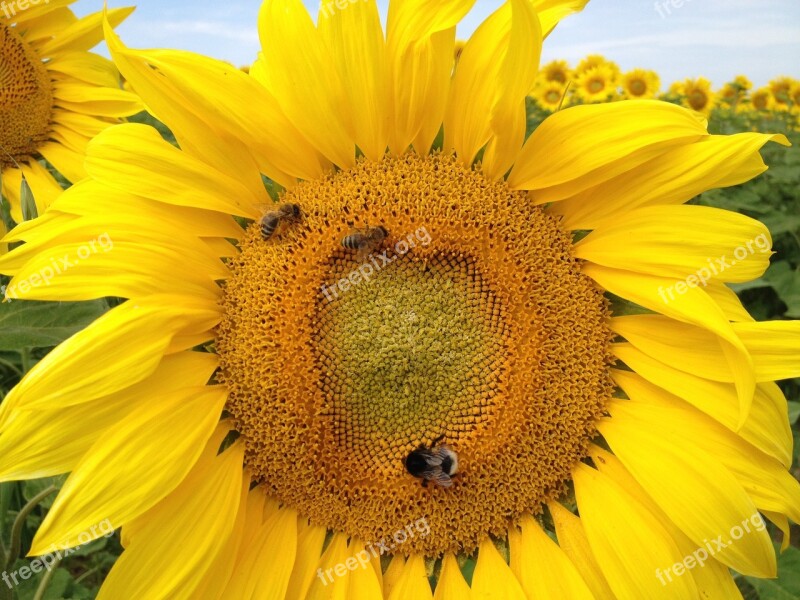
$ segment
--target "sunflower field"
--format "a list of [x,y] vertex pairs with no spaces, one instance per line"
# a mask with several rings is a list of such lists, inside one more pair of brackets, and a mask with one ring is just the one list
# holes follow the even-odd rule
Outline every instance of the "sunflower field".
[[[262,50],[246,68],[187,51],[137,49],[115,31],[134,9],[111,7],[78,19],[67,0],[15,0],[0,10],[0,600],[224,600],[701,599],[791,600],[800,596],[800,82],[780,75],[759,89],[743,74],[717,88],[704,78],[665,83],[645,67],[627,71],[597,53],[572,66],[562,59],[540,64],[542,45],[563,18],[578,19],[587,0],[508,0],[463,42],[455,34],[475,0],[390,0],[385,29],[375,0],[324,2],[316,19],[296,0],[263,0],[256,24]],[[95,49],[104,40],[111,58]]]

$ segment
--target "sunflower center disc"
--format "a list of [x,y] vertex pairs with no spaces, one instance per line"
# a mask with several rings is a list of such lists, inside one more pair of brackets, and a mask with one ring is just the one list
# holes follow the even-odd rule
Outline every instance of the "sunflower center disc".
[[605,86],[604,81],[600,80],[593,80],[589,82],[589,90],[592,94],[596,94],[602,92]]
[[630,89],[632,94],[638,96],[642,95],[647,91],[647,87],[644,81],[638,79],[634,80],[630,83]]
[[[436,555],[446,551],[473,550],[486,534],[501,535],[523,514],[540,512],[543,501],[563,495],[573,466],[583,457],[612,388],[607,368],[611,361],[606,301],[572,256],[571,239],[552,217],[501,182],[492,182],[446,155],[408,156],[361,162],[322,181],[303,183],[281,200],[302,206],[302,222],[281,227],[271,240],[264,241],[256,225],[249,228],[227,281],[217,342],[221,363],[220,380],[231,389],[228,408],[246,444],[246,465],[278,500],[295,508],[313,522],[369,542],[378,542],[425,518],[431,533],[411,536],[392,551]],[[408,452],[441,436],[458,454],[460,469],[452,487],[424,486],[403,467]],[[342,239],[355,231],[380,225],[390,233],[379,248],[365,258],[342,246]]]
[[14,164],[9,155],[19,162],[35,154],[39,146],[49,138],[50,120],[52,109],[52,90],[49,75],[42,61],[16,31],[0,21],[0,146],[0,168]]
[[708,98],[704,92],[696,90],[689,94],[688,100],[691,107],[696,110],[701,110],[705,107],[708,102]]

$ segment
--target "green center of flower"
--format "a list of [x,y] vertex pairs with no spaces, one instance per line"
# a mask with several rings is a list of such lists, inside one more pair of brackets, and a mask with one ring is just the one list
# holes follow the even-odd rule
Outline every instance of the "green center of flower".
[[321,334],[314,350],[322,370],[321,386],[343,400],[332,407],[338,442],[368,453],[377,447],[388,447],[395,457],[402,457],[411,439],[421,441],[420,432],[441,433],[462,427],[474,428],[488,419],[504,369],[503,339],[509,329],[502,315],[505,308],[476,269],[475,260],[463,256],[440,254],[422,258],[413,254],[404,257],[390,252],[391,263],[383,267],[383,258],[362,263],[354,271],[351,260],[335,260],[330,271],[331,277],[318,304],[314,326]]
[[[524,514],[538,513],[543,503],[566,492],[572,469],[585,455],[612,388],[608,371],[610,361],[607,302],[573,256],[571,236],[559,228],[559,221],[501,182],[493,182],[447,155],[411,155],[374,162],[361,160],[353,169],[298,186],[280,201],[300,205],[303,216],[264,241],[257,222],[248,229],[226,285],[216,345],[221,364],[219,379],[231,390],[227,407],[245,443],[247,469],[279,500],[315,523],[366,541],[378,541],[425,517],[431,535],[409,539],[396,552],[436,555],[446,551],[472,551],[487,534],[502,535]],[[439,437],[458,455],[459,468],[451,487],[427,484],[406,470],[405,459],[421,445],[430,445]],[[343,241],[379,226],[389,232],[364,254]]]
[[30,158],[35,155],[39,146],[48,140],[50,131],[50,120],[53,107],[52,88],[46,67],[34,50],[13,28],[0,21],[0,167],[6,167],[14,164],[10,157],[19,162]]

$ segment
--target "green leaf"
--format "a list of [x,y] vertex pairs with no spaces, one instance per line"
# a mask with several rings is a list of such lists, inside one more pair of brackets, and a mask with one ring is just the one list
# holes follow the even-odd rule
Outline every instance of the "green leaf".
[[751,577],[745,578],[758,592],[761,600],[797,600],[800,596],[800,550],[790,546],[782,555],[778,549],[778,579],[762,579]]
[[104,313],[108,307],[104,300],[85,302],[47,302],[11,300],[0,304],[0,350],[13,350],[17,351],[28,348],[45,348],[57,345],[85,327]]
[[[60,489],[66,480],[67,475],[27,480],[23,482],[23,496],[27,502],[49,487],[54,486]],[[39,503],[40,506],[49,509],[52,505],[53,501],[57,494],[54,492],[48,496]]]
[[791,317],[800,317],[800,271],[792,269],[788,261],[779,261],[772,264],[763,277],[771,284],[780,298],[787,306],[786,316]]
[[21,183],[20,199],[23,218],[26,221],[35,219],[38,215],[36,204],[29,184],[23,173]]
[[773,237],[775,237],[781,234],[800,230],[800,215],[795,214],[791,215],[785,214],[772,214],[768,216],[761,219],[761,220],[768,228]]
[[788,411],[790,424],[793,424],[797,422],[798,418],[800,418],[800,402],[793,401],[789,401],[788,406],[789,410]]

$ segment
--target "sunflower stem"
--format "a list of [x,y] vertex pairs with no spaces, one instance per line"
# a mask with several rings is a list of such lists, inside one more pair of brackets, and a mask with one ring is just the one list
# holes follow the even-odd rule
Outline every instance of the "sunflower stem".
[[21,509],[14,522],[12,528],[9,552],[5,562],[4,569],[6,570],[12,566],[19,556],[21,548],[21,537],[24,524],[28,516],[39,503],[59,488],[52,485],[47,488],[35,496]]
[[56,570],[60,564],[61,560],[60,555],[55,561],[51,567],[47,570],[42,578],[34,596],[32,600],[42,600],[49,584],[54,575]]
[[31,349],[26,347],[21,349],[20,352],[22,367],[23,374],[27,374],[31,367]]

